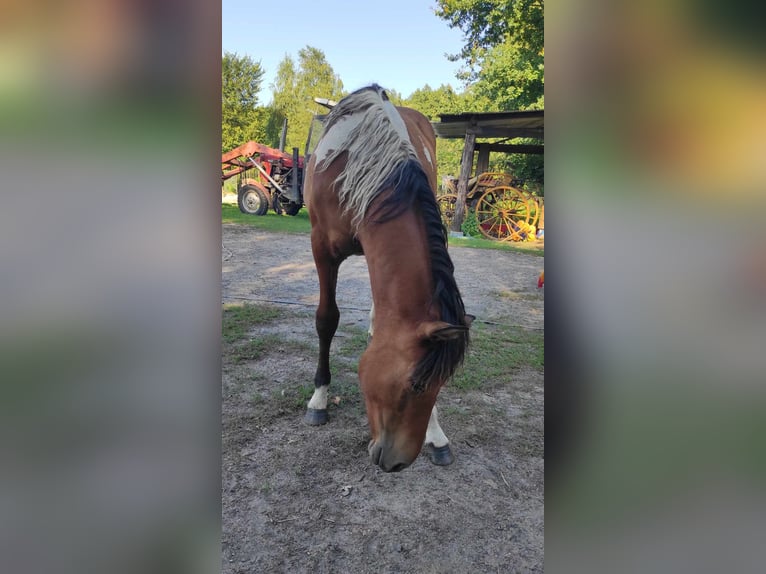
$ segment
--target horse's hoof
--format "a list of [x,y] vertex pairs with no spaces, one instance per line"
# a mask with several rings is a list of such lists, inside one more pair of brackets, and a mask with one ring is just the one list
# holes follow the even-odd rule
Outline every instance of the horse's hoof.
[[306,423],[312,426],[318,426],[327,423],[328,419],[327,409],[318,409],[308,408],[304,419]]
[[440,466],[446,466],[451,464],[455,461],[449,443],[440,447],[436,447],[432,444],[427,445],[429,458],[433,464]]

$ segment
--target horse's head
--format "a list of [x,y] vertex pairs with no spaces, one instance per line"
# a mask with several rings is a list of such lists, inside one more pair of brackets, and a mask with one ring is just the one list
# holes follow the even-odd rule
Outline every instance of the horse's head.
[[386,472],[399,471],[409,466],[419,454],[423,445],[430,416],[438,394],[448,377],[436,376],[424,381],[418,374],[427,354],[446,349],[452,343],[464,338],[472,317],[467,315],[465,327],[439,321],[423,322],[414,332],[402,333],[392,338],[385,334],[376,332],[369,347],[362,356],[359,365],[359,376],[372,438],[368,448],[371,459]]

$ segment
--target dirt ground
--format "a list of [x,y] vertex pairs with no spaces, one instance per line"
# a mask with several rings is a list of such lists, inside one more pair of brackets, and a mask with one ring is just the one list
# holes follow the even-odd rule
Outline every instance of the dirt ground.
[[[543,371],[524,367],[507,379],[477,390],[443,389],[437,402],[443,429],[451,441],[455,461],[450,467],[435,467],[422,455],[406,471],[385,474],[370,463],[366,448],[369,438],[363,403],[358,392],[354,361],[343,358],[343,354],[358,356],[358,342],[364,339],[371,299],[365,259],[354,256],[341,266],[338,287],[341,321],[333,348],[341,358],[334,360],[329,424],[309,428],[302,419],[312,385],[317,346],[312,317],[318,300],[318,286],[308,236],[272,233],[235,225],[224,225],[222,248],[222,303],[250,302],[279,309],[279,319],[256,326],[248,335],[263,344],[255,361],[223,362],[222,572],[390,573],[543,572]],[[530,330],[543,330],[544,301],[535,284],[545,259],[527,254],[453,247],[450,251],[467,311],[486,324],[517,325]]]

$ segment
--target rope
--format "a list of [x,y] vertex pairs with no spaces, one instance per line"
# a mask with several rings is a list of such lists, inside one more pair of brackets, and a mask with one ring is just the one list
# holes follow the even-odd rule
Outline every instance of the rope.
[[[233,299],[256,302],[307,307],[315,308],[317,304],[281,300],[235,296],[229,296],[228,299]],[[510,328],[518,328],[530,331],[544,331],[544,328],[526,326],[517,324],[508,324],[476,318],[474,321],[488,325],[505,327]],[[339,310],[361,311],[366,313],[370,312],[368,308],[361,308],[350,306],[338,306]]]

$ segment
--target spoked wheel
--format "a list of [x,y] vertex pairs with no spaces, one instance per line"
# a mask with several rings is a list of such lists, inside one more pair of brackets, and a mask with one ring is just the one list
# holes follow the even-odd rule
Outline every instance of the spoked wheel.
[[269,200],[266,194],[260,189],[252,185],[248,184],[241,187],[238,191],[238,204],[240,211],[247,214],[256,215],[264,215],[267,211],[269,207]]
[[442,220],[447,229],[450,229],[455,214],[457,199],[457,194],[443,194],[437,197],[437,203],[440,209]]
[[538,226],[538,222],[540,217],[541,209],[541,198],[540,198],[529,192],[523,192],[529,203],[530,217],[528,223],[533,226]]
[[476,206],[476,216],[479,229],[482,234],[490,239],[511,240],[521,241],[525,239],[529,231],[530,221],[534,209],[533,202],[525,197],[524,193],[517,189],[509,186],[500,186],[488,190],[478,199]]

